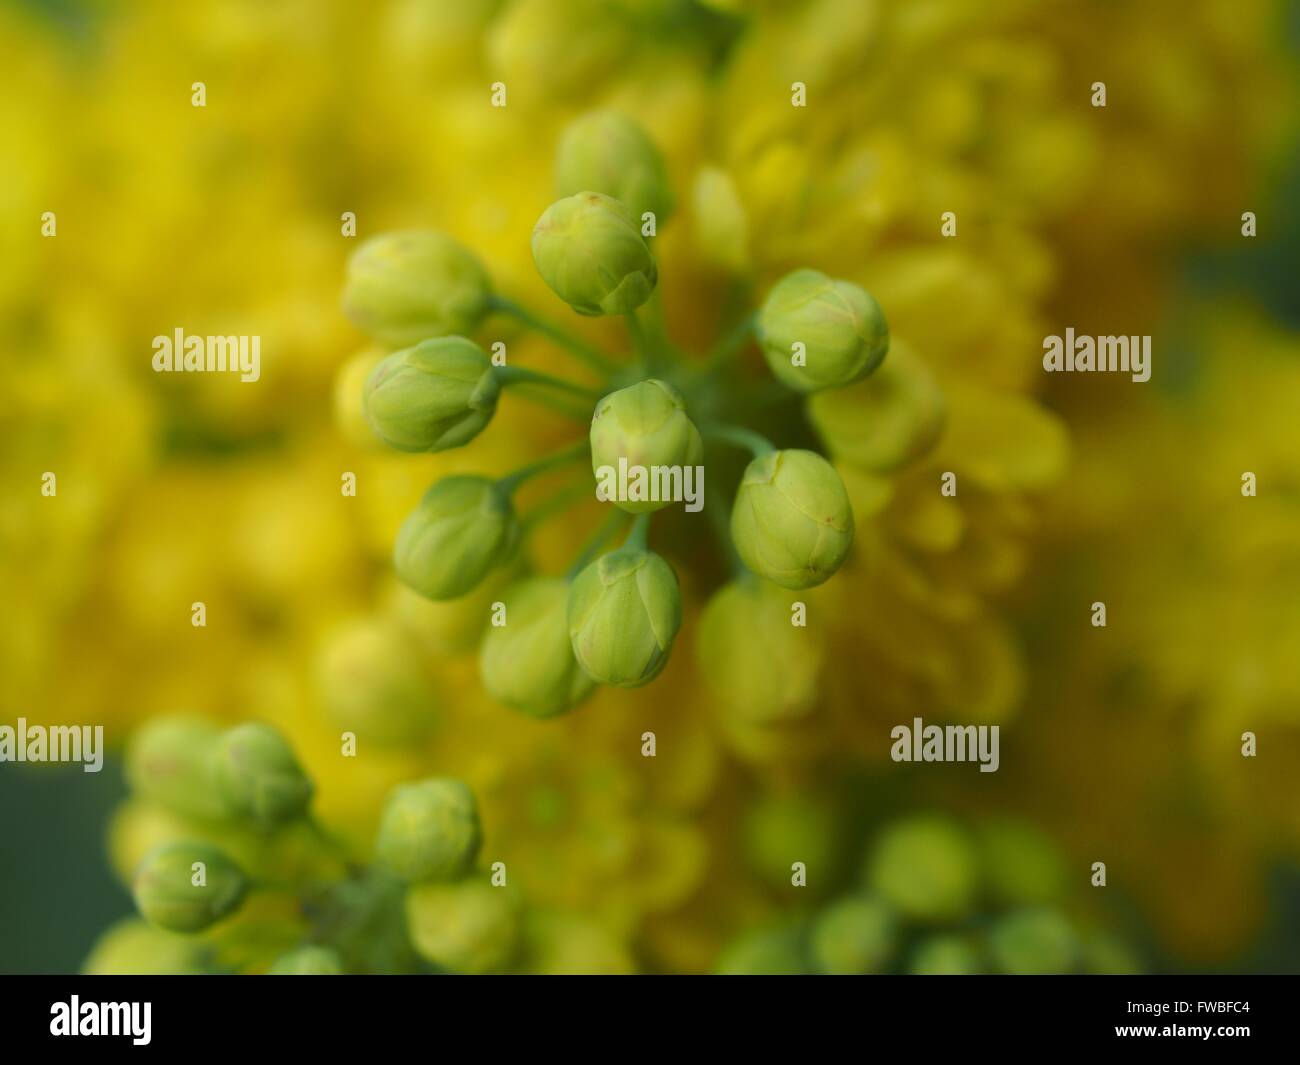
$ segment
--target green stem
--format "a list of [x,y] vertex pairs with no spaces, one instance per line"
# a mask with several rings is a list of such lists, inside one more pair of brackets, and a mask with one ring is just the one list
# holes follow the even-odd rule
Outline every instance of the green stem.
[[526,368],[513,366],[501,366],[494,369],[494,373],[500,385],[506,387],[517,384],[536,384],[565,391],[594,401],[600,398],[601,394],[595,390],[585,387],[555,376]]
[[723,336],[709,353],[704,369],[709,374],[719,374],[745,347],[751,338],[756,317],[751,313],[743,316],[740,320],[727,334]]
[[566,579],[572,581],[596,556],[618,528],[630,515],[614,506],[603,523],[589,539],[580,551],[566,573]]
[[522,531],[526,532],[556,514],[561,513],[590,496],[592,491],[590,483],[586,477],[581,477],[572,484],[558,491],[536,506],[521,517],[520,522]]
[[497,295],[492,297],[491,308],[497,312],[512,317],[525,326],[544,336],[604,376],[618,368],[616,363],[594,347],[555,324],[541,317],[512,300]]
[[652,375],[655,371],[658,362],[656,348],[635,310],[625,315],[629,332],[632,338],[634,349],[638,355],[647,374]]
[[507,494],[512,493],[522,484],[532,478],[583,456],[589,449],[589,441],[585,438],[572,445],[534,462],[498,479],[496,483],[499,489]]
[[741,560],[732,540],[730,532],[729,509],[719,503],[716,494],[711,494],[705,502],[706,515],[720,549],[726,556],[734,577],[739,577],[749,572]]
[[650,512],[637,515],[632,527],[625,541],[625,546],[631,546],[646,549],[648,542],[648,533],[651,517]]
[[522,382],[512,391],[514,395],[544,407],[566,417],[585,424],[591,421],[591,410],[585,406],[579,408],[566,396],[561,396],[532,384]]
[[751,451],[755,457],[761,457],[776,450],[775,446],[759,433],[742,427],[723,424],[714,424],[705,428],[701,433],[704,437],[718,440]]

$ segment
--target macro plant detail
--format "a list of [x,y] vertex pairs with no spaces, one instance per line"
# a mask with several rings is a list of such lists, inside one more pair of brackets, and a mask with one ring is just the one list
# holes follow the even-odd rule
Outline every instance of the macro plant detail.
[[[975,5],[958,0],[379,0],[373,5],[118,5],[0,4],[0,122],[15,165],[0,209],[7,350],[0,568],[9,624],[1,626],[0,811],[10,811],[0,969],[86,968],[95,972],[1107,972],[1293,968],[1298,751],[1295,675],[1300,377],[1294,313],[1295,49],[1291,0]],[[21,719],[94,733],[104,773],[9,764]],[[1041,345],[1146,335],[1144,378],[1048,370]],[[990,760],[893,756],[891,729],[1002,730]],[[182,373],[186,340],[215,353],[261,360],[249,373]]]
[[[480,657],[486,686],[507,704],[545,718],[570,708],[601,684],[631,688],[653,682],[668,660],[683,614],[677,576],[667,561],[649,547],[652,514],[680,501],[685,482],[694,478],[700,492],[719,449],[738,449],[753,456],[724,504],[715,494],[728,488],[714,479],[703,503],[723,520],[702,519],[741,580],[765,580],[790,590],[810,589],[830,579],[850,555],[855,527],[848,493],[831,460],[806,448],[779,449],[746,420],[761,411],[763,388],[744,384],[733,364],[751,342],[758,346],[776,381],[794,394],[826,394],[862,381],[886,363],[890,336],[882,309],[864,288],[809,268],[793,270],[773,285],[759,309],[743,312],[711,353],[688,355],[668,338],[656,292],[658,273],[653,241],[674,206],[666,166],[648,135],[628,116],[600,110],[577,118],[561,136],[555,167],[556,188],[568,193],[545,210],[532,230],[531,249],[537,271],[554,295],[581,317],[622,316],[630,351],[623,356],[593,347],[542,315],[492,291],[487,267],[441,233],[399,233],[371,238],[350,259],[343,310],[376,343],[402,347],[379,360],[363,382],[362,411],[377,438],[399,450],[435,452],[467,445],[491,425],[502,390],[522,388],[539,401],[585,402],[591,410],[588,439],[499,478],[457,475],[435,482],[398,532],[394,569],[406,586],[435,601],[463,598],[526,547],[528,516],[516,517],[511,498],[519,484],[589,458],[599,498],[612,505],[606,522],[578,552],[566,576],[568,645],[542,630],[559,624],[560,579],[525,572],[503,590],[496,629],[510,630],[513,597],[526,637],[485,637]],[[468,337],[493,313],[512,316],[574,357],[587,380],[540,373],[490,355]],[[600,553],[619,531],[623,512],[636,516],[621,548]],[[907,418],[907,395],[898,390],[894,418]]]
[[314,787],[284,736],[271,725],[254,722],[223,729],[198,717],[162,717],[137,734],[127,754],[132,799],[118,812],[113,835],[115,857],[131,875],[132,894],[141,919],[126,920],[105,933],[86,965],[89,972],[263,972],[274,975],[330,975],[348,972],[487,972],[526,969],[536,961],[524,944],[525,910],[519,895],[503,881],[492,885],[479,867],[484,836],[475,796],[461,780],[436,776],[396,786],[387,797],[367,857],[325,829],[310,809]]

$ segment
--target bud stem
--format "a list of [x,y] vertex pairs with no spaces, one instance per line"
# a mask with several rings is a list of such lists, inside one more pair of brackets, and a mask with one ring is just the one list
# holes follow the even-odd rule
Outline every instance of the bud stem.
[[497,480],[497,485],[500,490],[508,494],[513,492],[524,482],[536,476],[588,454],[590,445],[587,439],[583,439],[570,446],[523,467]]
[[775,446],[759,433],[737,426],[721,424],[714,424],[701,431],[703,436],[749,450],[757,458],[776,450]]
[[493,370],[499,384],[503,387],[521,383],[543,385],[572,393],[594,401],[600,398],[600,394],[596,391],[554,376],[522,367],[502,366]]
[[658,353],[636,311],[624,315],[632,339],[634,348],[640,358],[646,374],[653,376],[656,371],[658,360]]
[[704,373],[715,374],[722,372],[731,361],[742,351],[751,339],[755,318],[753,312],[743,316],[727,334],[722,337],[710,352],[704,367]]
[[571,581],[589,564],[617,529],[629,515],[616,507],[613,507],[610,514],[583,547],[566,573],[566,579]]
[[618,368],[614,362],[592,346],[558,326],[543,319],[514,301],[501,296],[492,296],[491,308],[499,313],[512,317],[525,326],[544,336],[604,376]]
[[648,540],[648,532],[651,516],[648,512],[637,516],[625,541],[626,545],[646,549]]

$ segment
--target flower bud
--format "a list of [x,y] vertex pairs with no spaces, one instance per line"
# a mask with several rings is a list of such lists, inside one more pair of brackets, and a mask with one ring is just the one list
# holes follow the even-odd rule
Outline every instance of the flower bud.
[[433,484],[400,528],[395,544],[394,559],[396,572],[402,582],[431,600],[450,600],[471,592],[493,568],[509,559],[519,532],[509,495],[490,479],[474,476],[453,476]]
[[896,943],[896,920],[891,910],[883,902],[868,896],[845,898],[826,908],[814,921],[810,936],[811,952],[820,972],[833,975],[869,974],[881,972],[888,962]]
[[771,452],[754,459],[747,467],[738,488],[731,518],[731,537],[742,560],[753,572],[788,589],[804,589],[823,583],[838,570],[847,557],[853,541],[854,523],[849,499],[843,483],[832,465],[815,452],[792,449]]
[[[597,402],[590,431],[592,470],[600,479],[603,468],[617,476],[622,459],[629,468],[640,466],[649,471],[656,466],[678,467],[695,466],[702,462],[703,448],[699,432],[686,413],[683,398],[674,387],[660,380],[650,379],[613,392]],[[610,498],[615,505],[630,513],[650,512],[668,506],[672,499],[653,500],[649,498],[633,500]],[[645,495],[660,494],[647,488]]]
[[549,718],[576,706],[594,690],[596,684],[578,665],[568,633],[566,616],[570,585],[561,578],[535,577],[512,586],[503,597],[506,624],[489,627],[480,649],[480,673],[486,692],[498,702],[535,718]]
[[379,438],[396,449],[412,452],[445,450],[463,445],[483,431],[494,414],[500,388],[488,355],[472,342],[458,335],[424,341],[412,348],[392,354],[377,365],[366,382],[364,392],[365,413],[371,427]]
[[567,608],[568,628],[575,656],[587,674],[599,682],[629,688],[638,687],[651,681],[663,669],[681,622],[681,600],[676,574],[660,556],[636,546],[625,546],[596,560],[582,571],[571,585]]
[[933,936],[920,943],[910,961],[909,972],[914,975],[973,975],[980,971],[980,961],[977,952],[966,938],[956,935]]
[[1031,905],[1048,903],[1058,898],[1064,891],[1068,882],[1068,872],[1050,837],[1045,833],[1029,824],[1009,819],[996,819],[980,826],[977,837],[983,874],[990,895],[1004,905]]
[[889,347],[889,335],[884,316],[874,298],[859,286],[847,281],[835,280],[816,270],[800,269],[785,275],[770,291],[758,315],[756,325],[757,340],[775,377],[789,388],[805,392],[841,388],[870,374],[880,365]]
[[536,267],[546,284],[578,313],[593,316],[631,313],[648,299],[657,281],[657,268],[652,253],[641,235],[638,219],[626,205],[601,193],[585,191],[554,202],[542,215],[533,229],[532,250]]
[[1014,912],[999,919],[989,932],[989,948],[996,969],[1002,973],[1018,975],[1047,975],[1068,973],[1074,969],[1079,959],[1079,943],[1070,922],[1056,910],[1042,908]]
[[313,793],[313,785],[298,762],[290,746],[276,729],[266,724],[253,722],[240,725],[225,732],[217,742],[215,758],[215,777],[228,805],[235,814],[252,820],[262,827],[269,827],[297,817],[305,812]]
[[811,630],[791,625],[792,595],[769,583],[750,578],[732,582],[716,593],[706,606],[697,629],[696,650],[701,672],[716,701],[731,714],[753,724],[798,719],[811,710],[817,700],[824,657],[822,641]]
[[968,913],[974,900],[978,881],[975,855],[963,831],[944,817],[921,816],[902,821],[887,829],[876,846],[867,871],[869,885],[905,916],[919,921],[936,922],[959,919]]
[[639,220],[645,212],[653,212],[659,225],[668,218],[675,204],[662,156],[639,123],[617,112],[602,110],[587,113],[570,123],[560,139],[555,159],[555,182],[557,195],[569,196],[588,190],[604,194],[625,204]]
[[809,398],[808,411],[814,426],[837,460],[877,473],[890,473],[927,453],[936,444],[946,424],[946,404],[939,385],[923,361],[901,343],[895,343],[878,372],[846,389],[819,393]]
[[97,939],[81,969],[84,975],[195,975],[202,971],[201,947],[193,938],[164,930],[135,917],[130,917],[117,922]]
[[405,910],[412,942],[416,950],[425,960],[453,972],[474,975],[503,971],[517,954],[521,930],[520,902],[511,888],[493,886],[480,878],[452,883],[426,883],[413,886],[407,893]]
[[490,281],[477,259],[460,244],[438,232],[412,231],[380,235],[364,242],[349,259],[343,300],[344,313],[362,332],[391,347],[407,347],[429,338],[470,333],[487,313],[491,294]]
[[473,865],[481,843],[481,831],[476,801],[468,786],[459,780],[433,778],[397,787],[390,793],[382,814],[376,842],[378,858],[401,878],[408,881],[449,880],[461,876]]
[[322,644],[315,665],[316,692],[335,726],[381,745],[397,746],[412,743],[427,733],[436,718],[437,698],[431,681],[420,664],[418,648],[397,621],[379,619],[359,619],[328,635]]
[[509,86],[511,92],[520,91],[533,100],[589,98],[595,87],[618,69],[634,38],[631,20],[626,18],[621,5],[602,0],[513,0],[494,17],[485,41],[488,70]]
[[154,925],[175,932],[198,932],[234,912],[241,905],[248,887],[244,874],[222,850],[205,843],[181,841],[161,845],[145,857],[133,880],[133,895],[140,913]]
[[174,814],[209,821],[227,819],[232,813],[224,793],[217,787],[214,756],[221,732],[216,726],[199,719],[182,717],[155,718],[142,725],[129,742],[126,754],[126,774],[132,791]]
[[267,970],[266,975],[293,976],[316,975],[344,975],[343,962],[337,951],[327,947],[314,945],[307,945],[287,952],[279,956]]

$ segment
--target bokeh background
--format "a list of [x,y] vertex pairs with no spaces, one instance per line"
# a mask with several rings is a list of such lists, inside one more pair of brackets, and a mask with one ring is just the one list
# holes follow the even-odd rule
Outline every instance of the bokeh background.
[[[0,765],[0,970],[72,971],[88,963],[101,932],[133,912],[123,884],[158,819],[127,796],[117,753],[139,722],[175,711],[278,723],[317,781],[319,817],[363,855],[392,784],[436,772],[464,777],[480,795],[490,860],[506,860],[536,916],[536,969],[688,972],[789,967],[901,831],[922,824],[958,831],[982,879],[968,911],[937,947],[924,921],[897,934],[891,968],[984,936],[1026,907],[1065,916],[1089,969],[1297,971],[1300,959],[1300,366],[1296,119],[1300,4],[1262,0],[879,0],[554,0],[129,3],[11,0],[0,4],[0,361],[0,588],[0,722],[102,723],[112,748],[105,773]],[[481,609],[433,611],[394,584],[388,558],[397,526],[432,478],[445,471],[504,472],[572,430],[508,398],[490,432],[465,452],[410,457],[379,449],[357,423],[359,336],[337,308],[350,239],[340,234],[342,212],[356,212],[358,239],[396,228],[439,227],[477,252],[501,292],[567,314],[533,272],[527,235],[553,194],[550,161],[565,122],[596,104],[634,115],[665,153],[679,208],[656,242],[667,327],[681,346],[700,352],[783,271],[806,264],[867,286],[943,388],[951,419],[935,450],[888,477],[854,466],[851,404],[830,440],[860,518],[854,560],[810,599],[822,650],[781,663],[782,714],[756,722],[692,654],[700,610],[721,581],[714,557],[681,528],[666,541],[687,597],[681,641],[663,678],[636,693],[606,691],[562,719],[537,723],[494,705],[480,690],[473,651]],[[1064,330],[1155,335],[1152,382],[1041,373],[1041,337]],[[1002,725],[1001,771],[889,762],[889,728],[913,718]],[[259,383],[151,372],[151,338],[177,329],[263,337]],[[534,547],[541,568],[561,569],[590,525],[595,506],[545,524]],[[338,756],[339,721],[370,707],[374,738],[346,765]],[[561,365],[544,342],[511,336],[521,364]],[[613,348],[627,345],[615,329],[570,318],[572,327]],[[970,486],[951,507],[933,489],[945,469]],[[813,440],[797,406],[777,434]],[[789,885],[793,859],[809,862],[808,888]],[[639,756],[642,730],[657,731],[658,758]],[[940,212],[958,215],[958,238],[940,238]],[[790,107],[790,82],[807,83],[809,107]],[[492,81],[507,83],[508,107],[489,108]],[[1091,862],[1107,862],[1108,887],[1089,886]],[[1089,626],[1092,601],[1107,602],[1108,627]],[[339,494],[343,470],[358,473],[358,497]],[[1259,735],[1259,757],[1240,756],[1245,729]],[[41,497],[42,472],[58,473],[58,497]],[[1258,498],[1240,496],[1245,470],[1258,474]],[[193,601],[207,603],[207,628],[190,626]],[[1259,236],[1241,236],[1242,212],[1257,213]],[[40,236],[44,211],[57,213],[57,238]],[[1107,83],[1107,107],[1089,105],[1095,81]]]

